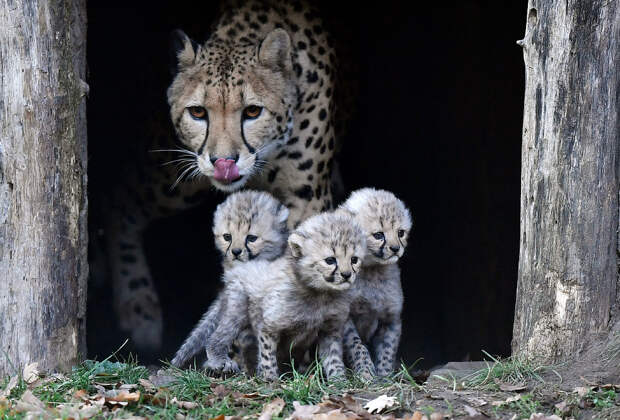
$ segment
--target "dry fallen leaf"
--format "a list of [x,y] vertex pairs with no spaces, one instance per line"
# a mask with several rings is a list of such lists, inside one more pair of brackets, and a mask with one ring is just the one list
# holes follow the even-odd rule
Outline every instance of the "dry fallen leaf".
[[508,397],[505,401],[505,403],[509,403],[517,401],[521,399],[521,395],[514,395],[516,396]]
[[190,410],[195,408],[198,407],[198,404],[194,402],[184,401],[178,400],[175,396],[171,401],[171,403],[176,405],[181,408],[188,409]]
[[475,407],[481,407],[487,404],[488,403],[484,400],[480,398],[476,397],[466,397],[465,399]]
[[562,420],[559,416],[555,415],[547,416],[542,413],[534,413],[530,416],[529,420]]
[[58,413],[52,409],[48,410],[44,403],[37,398],[30,390],[26,390],[19,401],[17,401],[14,406],[14,410],[19,413],[25,413],[27,418],[51,419],[58,417]]
[[140,378],[142,379],[139,379],[139,383],[144,387],[145,391],[150,392],[156,392],[156,388],[154,384],[148,380],[144,379]]
[[443,414],[442,414],[438,412],[435,412],[430,415],[430,420],[440,420],[444,418]]
[[8,397],[12,390],[13,389],[18,385],[19,381],[19,377],[18,376],[15,376],[11,377],[7,385],[4,390],[0,392],[0,396],[6,396]]
[[423,416],[423,413],[419,412],[420,411],[415,411],[412,416],[411,419],[412,420],[421,420]]
[[477,410],[467,405],[463,405],[464,409],[469,416],[475,416],[480,415],[480,412]]
[[34,382],[39,379],[38,362],[34,362],[34,363],[27,364],[24,368],[22,374],[23,380],[28,384],[30,384]]
[[577,387],[573,389],[573,392],[576,392],[580,397],[584,397],[590,392],[592,388],[590,387]]
[[[313,420],[347,420],[350,418],[345,414],[343,413],[341,409],[336,409],[329,411],[326,413],[320,413],[316,414],[313,416]],[[354,418],[358,418],[356,417],[351,417]]]
[[562,402],[555,404],[555,408],[563,415],[569,412],[570,410],[570,406],[567,401],[562,401]]
[[314,405],[301,405],[298,401],[294,401],[293,404],[294,410],[290,417],[287,418],[287,420],[293,419],[294,420],[312,420],[313,415],[319,411],[321,407]]
[[264,405],[263,409],[259,417],[259,420],[271,420],[272,417],[280,414],[283,409],[285,405],[284,399],[277,398]]
[[494,382],[499,386],[500,390],[508,392],[513,392],[522,391],[526,389],[526,384],[522,383],[516,384],[509,384],[501,382],[500,381],[496,379]]
[[368,411],[370,413],[378,413],[382,411],[395,405],[397,401],[395,397],[389,397],[386,395],[382,395],[370,401],[364,406]]
[[113,396],[106,397],[106,402],[138,402],[140,398],[140,391],[132,392],[121,391],[115,392]]
[[225,420],[225,416],[222,414],[216,417],[208,419],[210,420]]

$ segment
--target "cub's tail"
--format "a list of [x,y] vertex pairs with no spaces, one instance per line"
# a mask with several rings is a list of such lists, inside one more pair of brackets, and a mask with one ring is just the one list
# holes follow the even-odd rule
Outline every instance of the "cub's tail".
[[172,366],[181,367],[192,357],[200,351],[200,349],[205,347],[207,340],[216,328],[221,308],[221,299],[219,295],[212,304],[177,352],[171,362]]

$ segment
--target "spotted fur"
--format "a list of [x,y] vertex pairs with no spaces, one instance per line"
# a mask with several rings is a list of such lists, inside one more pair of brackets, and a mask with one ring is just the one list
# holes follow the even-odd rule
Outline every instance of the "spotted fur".
[[[270,192],[290,209],[288,224],[290,229],[313,214],[331,208],[333,203],[331,182],[332,160],[338,142],[334,128],[335,119],[334,82],[338,65],[332,41],[316,11],[305,2],[260,1],[226,1],[207,41],[199,45],[180,31],[175,31],[172,44],[174,79],[168,90],[171,120],[178,139],[183,146],[180,150],[171,137],[164,137],[154,127],[150,148],[168,152],[152,153],[134,162],[130,172],[124,176],[126,184],[110,198],[105,229],[110,270],[114,285],[114,306],[122,329],[131,335],[133,344],[144,350],[157,350],[161,345],[162,313],[143,249],[142,234],[151,221],[197,204],[211,187],[230,192],[246,187]],[[215,179],[214,163],[219,158],[234,162],[240,177],[223,183]],[[254,118],[243,117],[249,106],[259,106],[260,114]],[[203,118],[196,118],[189,110],[205,110]],[[181,182],[185,179],[194,179],[193,183]],[[172,164],[162,167],[164,161]]]
[[[235,266],[251,260],[273,260],[282,255],[286,246],[286,241],[288,234],[286,223],[289,210],[268,193],[248,190],[231,194],[224,202],[217,207],[213,219],[213,232],[216,246],[222,255],[225,272]],[[221,309],[222,301],[219,295],[180,348],[171,362],[175,366],[180,367],[205,346],[207,338],[216,327]],[[251,347],[252,339],[245,333],[241,342],[241,350]]]
[[350,318],[345,326],[344,339],[344,351],[346,364],[363,376],[370,377],[375,375],[386,376],[393,370],[401,332],[401,315],[403,300],[400,273],[397,263],[404,252],[412,224],[410,213],[402,201],[388,191],[365,188],[356,191],[340,206],[339,211],[349,214],[362,227],[366,234],[367,252],[356,288],[357,294],[352,303],[350,311]]
[[287,354],[290,346],[302,352],[316,341],[326,376],[330,378],[345,374],[342,359],[342,328],[347,319],[352,291],[351,285],[355,282],[366,249],[364,235],[360,228],[349,217],[324,213],[310,218],[300,225],[290,236],[288,241],[289,247],[287,255],[271,262],[258,261],[240,265],[227,272],[225,276],[225,301],[218,326],[207,342],[207,367],[216,371],[233,371],[237,369],[227,355],[231,342],[246,325],[250,325],[258,338],[258,374],[268,380],[278,379],[278,359]]

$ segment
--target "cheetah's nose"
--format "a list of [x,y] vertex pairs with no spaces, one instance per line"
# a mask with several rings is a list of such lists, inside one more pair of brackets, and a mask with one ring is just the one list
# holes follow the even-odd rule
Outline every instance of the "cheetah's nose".
[[240,255],[242,253],[242,249],[236,248],[231,250],[232,253],[235,257]]
[[[224,160],[231,160],[235,162],[235,163],[237,162],[239,158],[239,154],[238,154],[234,156],[229,156],[225,158],[222,159]],[[223,158],[221,158],[214,156],[210,156],[209,160],[210,160],[213,165],[215,165],[216,161]]]
[[343,279],[347,280],[351,277],[352,273],[350,272],[341,272],[341,277],[342,275]]
[[391,246],[389,247],[392,252],[396,254],[400,249],[400,246]]

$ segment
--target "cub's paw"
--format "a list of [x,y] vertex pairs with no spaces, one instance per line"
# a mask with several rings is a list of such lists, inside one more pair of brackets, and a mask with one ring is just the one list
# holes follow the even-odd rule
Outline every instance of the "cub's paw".
[[228,358],[223,358],[219,359],[208,359],[203,366],[205,368],[216,373],[223,374],[232,374],[239,373],[240,371],[238,364],[234,361]]

